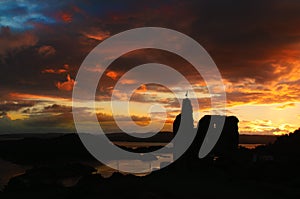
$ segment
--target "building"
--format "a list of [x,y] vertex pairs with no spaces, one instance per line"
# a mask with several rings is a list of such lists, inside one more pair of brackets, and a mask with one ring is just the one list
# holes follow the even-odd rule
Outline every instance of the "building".
[[[190,162],[195,162],[199,159],[198,156],[201,147],[208,130],[211,118],[214,117],[215,124],[213,124],[214,128],[218,127],[219,125],[223,125],[221,121],[225,121],[222,130],[221,134],[216,144],[208,156],[215,157],[228,157],[235,152],[238,148],[239,140],[238,123],[239,121],[237,117],[233,116],[210,115],[206,115],[199,120],[198,125],[196,129],[194,129],[193,120],[193,111],[191,101],[187,98],[183,100],[181,114],[177,115],[173,123],[173,132],[175,136],[179,131],[183,131],[183,133],[192,133],[196,131],[196,135],[191,145],[185,153],[180,157],[181,161]],[[176,152],[176,146],[180,143],[174,143],[174,159],[178,157],[179,153]],[[209,133],[214,133],[213,129]]]

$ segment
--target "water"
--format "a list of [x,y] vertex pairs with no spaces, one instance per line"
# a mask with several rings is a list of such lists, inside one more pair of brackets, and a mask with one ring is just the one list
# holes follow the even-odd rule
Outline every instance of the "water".
[[[104,177],[110,177],[114,172],[118,172],[112,168],[117,168],[117,170],[128,170],[126,171],[142,170],[142,173],[138,174],[135,175],[140,176],[144,176],[149,174],[153,171],[160,169],[161,165],[164,164],[173,162],[173,154],[171,153],[155,153],[154,151],[154,153],[156,160],[151,161],[135,160],[112,160],[107,163],[107,165],[105,165],[98,163],[90,163],[88,164],[92,166],[98,171],[96,172],[100,174]],[[135,149],[143,147],[164,146],[168,143],[161,143],[157,142],[153,143],[147,142],[113,142],[117,145],[120,146],[124,146],[130,148]],[[172,144],[169,146],[172,147]]]
[[104,164],[98,165],[94,165],[94,167],[97,171],[97,173],[99,173],[104,177],[110,177],[116,170],[110,167],[118,168],[120,170],[134,171],[135,170],[141,170],[143,171],[139,174],[135,174],[138,176],[144,176],[149,174],[153,171],[160,169],[162,164],[165,164],[166,162],[170,163],[173,162],[173,154],[169,153],[164,153],[166,154],[156,154],[156,156],[157,160],[153,161],[132,160],[112,160],[108,162],[108,165],[102,165]]
[[[124,146],[130,148],[136,149],[137,148],[145,147],[160,146],[164,146],[168,144],[169,144],[169,143],[155,142],[115,142],[113,143],[119,146]],[[170,142],[170,147],[173,147],[173,143],[171,143]]]

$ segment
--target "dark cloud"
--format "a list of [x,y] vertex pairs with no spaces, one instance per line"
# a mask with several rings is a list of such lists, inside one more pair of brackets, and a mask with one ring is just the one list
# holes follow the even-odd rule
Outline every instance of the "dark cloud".
[[[34,58],[38,55],[27,52],[35,62],[22,59],[22,55],[18,55],[24,65],[31,71],[43,70],[47,67],[55,66],[59,67],[64,64],[70,64],[74,70],[70,76],[73,76],[87,53],[103,39],[108,36],[130,28],[146,26],[161,26],[181,31],[191,36],[206,48],[218,65],[223,76],[234,83],[244,78],[253,78],[259,83],[275,80],[283,73],[275,73],[276,68],[271,65],[282,57],[282,49],[289,48],[289,45],[299,41],[299,30],[298,25],[300,21],[299,4],[295,1],[272,1],[271,5],[268,1],[232,1],[228,2],[216,1],[191,1],[187,2],[175,1],[158,1],[154,3],[149,3],[137,1],[130,1],[125,5],[121,0],[113,3],[89,1],[85,5],[80,1],[76,3],[69,1],[63,3],[57,2],[48,8],[39,8],[40,12],[43,12],[46,17],[66,12],[73,16],[71,22],[66,24],[59,22],[42,26],[37,26],[35,32],[39,37],[41,46],[52,46],[57,54],[50,59]],[[55,83],[64,76],[47,76],[34,74],[38,80],[44,78],[49,79],[41,85],[31,86],[33,91],[40,87],[46,87],[45,91],[56,90]],[[164,56],[166,61],[171,64],[172,57],[158,54],[153,56],[160,60]],[[19,63],[11,63],[10,67],[20,68]],[[27,80],[33,77],[25,73],[23,79]],[[122,67],[118,66],[121,70],[128,60],[122,60]],[[291,66],[282,72],[286,73],[290,71]],[[140,63],[140,61],[129,60],[133,63]],[[139,60],[143,58],[149,61],[148,57],[142,56]],[[11,82],[16,78],[11,74]],[[173,64],[178,63],[173,60]]]
[[43,45],[45,46],[41,46],[38,50],[38,53],[42,55],[43,56],[47,56],[45,57],[50,56],[51,56],[55,54],[56,52],[56,51],[53,47],[48,45]]
[[3,101],[1,102],[0,103],[0,112],[17,111],[23,108],[26,108],[34,106],[37,103],[33,101]]
[[67,106],[55,104],[52,105],[44,107],[43,111],[41,112],[48,113],[68,113],[72,112],[72,108],[71,106]]
[[[266,83],[270,81],[275,80],[283,74],[275,73],[276,67],[272,67],[272,65],[287,56],[282,49],[290,49],[292,44],[299,42],[299,29],[297,25],[300,20],[300,15],[298,11],[300,6],[298,2],[294,1],[287,1],[284,3],[281,1],[272,1],[272,4],[268,1],[233,1],[229,2],[215,1],[209,1],[204,4],[200,4],[194,8],[199,9],[199,17],[193,26],[198,28],[200,31],[192,31],[192,36],[196,37],[208,50],[219,67],[223,76],[227,79],[234,82],[247,78],[253,78],[259,83]],[[288,69],[282,72],[289,72],[292,66]]]
[[58,128],[65,128],[66,130],[70,130],[75,127],[74,126],[73,121],[73,117],[72,113],[60,113],[62,114],[55,115],[49,114],[41,116],[32,115],[34,116],[32,116],[28,119],[23,120],[25,126],[31,127],[29,126],[34,126],[38,127],[37,130],[40,127],[53,129]]
[[24,119],[11,120],[11,119],[8,115],[4,115],[0,120],[0,134],[15,133],[36,133],[59,132],[66,133],[70,132],[74,132],[74,127],[72,114],[70,113],[62,113],[64,114],[54,115],[32,115],[28,118]]
[[7,113],[2,111],[1,113],[0,111],[0,117],[7,116]]
[[31,32],[17,33],[12,33],[9,27],[1,27],[0,34],[0,41],[1,45],[0,50],[0,56],[6,56],[8,52],[9,53],[27,48],[28,47],[33,46],[38,42],[38,38],[35,34]]

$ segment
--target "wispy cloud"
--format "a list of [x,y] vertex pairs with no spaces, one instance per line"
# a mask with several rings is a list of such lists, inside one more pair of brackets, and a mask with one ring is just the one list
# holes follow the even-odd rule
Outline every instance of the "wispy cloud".
[[281,110],[288,108],[297,106],[294,104],[296,103],[286,103],[288,104],[284,104],[280,106],[275,107],[278,109]]
[[74,79],[71,78],[69,74],[67,76],[67,81],[63,82],[58,82],[57,81],[56,86],[59,90],[68,91],[72,91],[75,84],[76,83]]

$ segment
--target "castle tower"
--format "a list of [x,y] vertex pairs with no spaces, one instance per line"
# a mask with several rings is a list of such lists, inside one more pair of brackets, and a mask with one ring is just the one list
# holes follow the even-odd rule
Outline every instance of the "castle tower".
[[187,130],[192,129],[194,128],[193,111],[192,105],[190,99],[186,98],[184,98],[182,104],[182,109],[181,111],[182,119],[181,121],[183,124],[185,128],[186,126]]
[[187,131],[194,128],[193,111],[192,105],[190,99],[187,98],[187,94],[186,93],[186,97],[184,100],[183,98],[181,112],[178,116],[177,114],[175,121],[174,119],[173,128],[173,132],[175,136],[177,132],[178,132],[180,124],[182,124],[182,130]]
[[[179,130],[183,132],[181,133],[188,133],[193,131],[194,129],[193,110],[192,105],[190,99],[189,100],[186,93],[186,97],[184,100],[183,98],[181,112],[179,115],[177,115],[175,120],[173,124],[173,130],[174,136],[176,135]],[[180,144],[174,142],[173,144],[174,150],[173,154],[175,160],[178,156],[178,154],[176,151],[176,145]]]

